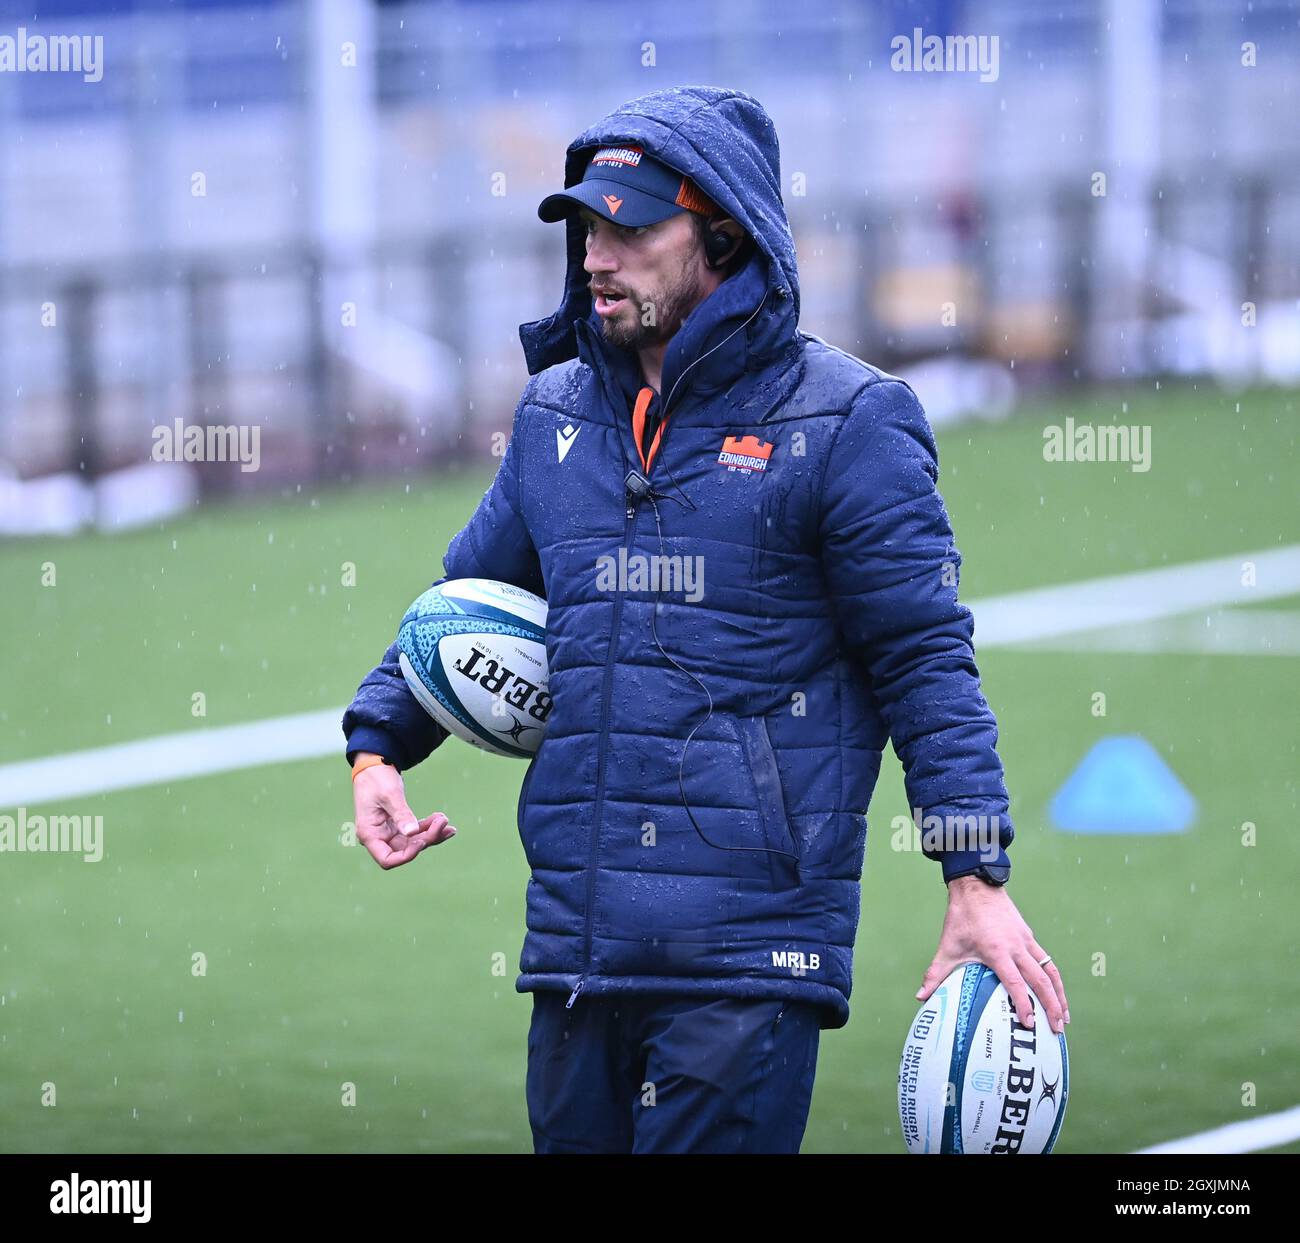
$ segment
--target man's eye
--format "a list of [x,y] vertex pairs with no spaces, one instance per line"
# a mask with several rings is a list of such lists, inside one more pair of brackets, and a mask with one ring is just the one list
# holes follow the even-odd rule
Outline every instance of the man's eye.
[[[621,237],[638,237],[647,232],[650,226],[628,226],[614,225]],[[597,222],[589,219],[585,224],[586,235],[590,237],[595,229]]]

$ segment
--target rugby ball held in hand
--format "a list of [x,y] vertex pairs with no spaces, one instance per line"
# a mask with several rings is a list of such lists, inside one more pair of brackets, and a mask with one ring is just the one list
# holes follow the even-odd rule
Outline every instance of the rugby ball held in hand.
[[906,1041],[899,1068],[898,1099],[904,1141],[911,1153],[1012,1155],[1050,1153],[1059,1134],[1068,1095],[1068,1061],[1065,1035],[1053,1032],[1046,1012],[1030,989],[1034,1010],[1033,1027],[1021,1026],[1008,993],[993,970],[981,963],[969,962],[956,967],[920,1007]]
[[551,708],[545,640],[546,600],[513,585],[488,579],[465,578],[439,583],[418,597],[405,613],[398,631],[399,661],[405,680],[418,701],[448,733],[494,754],[531,760],[540,745]]

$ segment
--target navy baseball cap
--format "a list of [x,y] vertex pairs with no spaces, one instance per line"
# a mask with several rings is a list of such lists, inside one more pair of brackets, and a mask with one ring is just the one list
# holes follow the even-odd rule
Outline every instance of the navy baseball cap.
[[718,212],[716,205],[696,187],[693,181],[652,156],[637,144],[600,146],[588,163],[582,181],[570,189],[550,195],[539,204],[538,215],[542,221],[557,222],[582,205],[612,222],[632,227],[655,224],[687,209],[708,215]]

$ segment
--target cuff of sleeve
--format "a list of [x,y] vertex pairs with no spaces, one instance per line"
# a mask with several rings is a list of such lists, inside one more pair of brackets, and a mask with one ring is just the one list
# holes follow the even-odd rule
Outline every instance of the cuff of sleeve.
[[356,755],[361,752],[368,752],[381,755],[401,771],[406,767],[404,755],[393,737],[381,729],[369,726],[358,726],[349,734],[346,745],[346,757],[349,768],[354,764]]
[[999,847],[996,858],[989,858],[987,852],[976,849],[972,850],[946,852],[939,856],[945,883],[962,876],[972,874],[982,865],[987,864],[994,866],[1011,867],[1011,861],[1003,848]]

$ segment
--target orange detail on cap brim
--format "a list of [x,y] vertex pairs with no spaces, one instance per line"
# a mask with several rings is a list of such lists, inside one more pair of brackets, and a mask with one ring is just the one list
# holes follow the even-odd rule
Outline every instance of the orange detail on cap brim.
[[719,210],[714,202],[707,196],[703,194],[689,177],[684,177],[675,200],[676,205],[683,207],[691,211],[706,215],[712,215],[717,214]]

